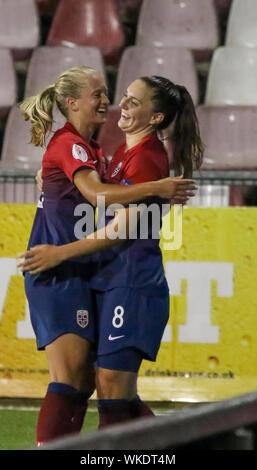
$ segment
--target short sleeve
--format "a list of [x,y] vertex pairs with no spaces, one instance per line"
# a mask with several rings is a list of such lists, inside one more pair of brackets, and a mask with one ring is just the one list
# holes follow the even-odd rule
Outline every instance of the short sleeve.
[[84,168],[96,170],[96,163],[94,157],[93,151],[83,142],[74,139],[70,139],[63,143],[58,153],[57,161],[59,168],[61,168],[71,182],[73,182],[73,178],[76,171]]

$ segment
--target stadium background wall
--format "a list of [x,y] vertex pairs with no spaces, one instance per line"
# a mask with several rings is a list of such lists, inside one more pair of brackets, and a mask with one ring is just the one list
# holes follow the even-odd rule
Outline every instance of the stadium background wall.
[[[244,392],[257,387],[256,359],[257,355],[257,332],[256,323],[257,301],[256,291],[257,275],[256,267],[257,257],[257,246],[255,242],[255,228],[257,224],[257,208],[236,207],[218,208],[203,208],[189,207],[183,209],[183,242],[181,248],[175,251],[168,251],[163,248],[163,259],[171,294],[171,313],[156,364],[145,360],[140,373],[141,377],[150,377],[152,383],[160,377],[180,377],[187,378],[204,377],[210,379],[239,379],[244,386],[237,388],[237,392]],[[40,380],[47,382],[46,374],[47,366],[45,354],[37,351],[25,298],[23,277],[16,269],[16,255],[26,247],[35,211],[35,205],[25,204],[0,204],[0,396],[1,394],[1,382],[7,384],[4,394],[16,395],[10,379],[20,374],[24,382],[30,374],[37,373]],[[169,219],[165,216],[164,224],[170,223]],[[27,393],[32,393],[27,385]]]

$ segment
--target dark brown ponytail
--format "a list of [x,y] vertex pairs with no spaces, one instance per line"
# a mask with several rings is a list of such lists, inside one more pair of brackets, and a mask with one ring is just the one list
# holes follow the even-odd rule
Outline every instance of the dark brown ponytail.
[[153,90],[152,99],[154,112],[164,114],[164,118],[162,122],[156,126],[156,131],[160,131],[166,129],[174,120],[174,128],[171,138],[174,151],[174,170],[175,176],[183,174],[184,178],[191,178],[194,169],[199,169],[202,163],[204,148],[200,135],[199,127],[194,105],[191,96],[184,86],[177,85],[164,77],[154,76],[140,78]]
[[180,94],[180,106],[178,110],[173,133],[173,140],[175,144],[174,153],[174,162],[175,174],[178,175],[183,172],[185,178],[192,176],[193,169],[199,169],[202,163],[204,148],[200,135],[198,120],[196,114],[194,105],[191,96],[185,87],[177,85],[176,86]]

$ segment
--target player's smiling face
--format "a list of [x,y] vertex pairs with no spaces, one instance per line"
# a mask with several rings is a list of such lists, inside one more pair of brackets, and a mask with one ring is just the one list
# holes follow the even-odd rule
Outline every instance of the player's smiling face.
[[107,94],[107,87],[104,78],[101,74],[95,73],[90,76],[87,81],[85,88],[82,90],[80,98],[77,100],[78,111],[80,114],[80,118],[83,123],[87,125],[99,125],[103,124],[106,120],[107,113],[107,109],[109,104],[109,100]]
[[121,117],[118,124],[121,130],[127,133],[135,134],[149,128],[149,132],[153,131],[152,121],[154,113],[153,111],[151,97],[151,90],[142,80],[138,79],[130,84],[119,105],[121,109]]

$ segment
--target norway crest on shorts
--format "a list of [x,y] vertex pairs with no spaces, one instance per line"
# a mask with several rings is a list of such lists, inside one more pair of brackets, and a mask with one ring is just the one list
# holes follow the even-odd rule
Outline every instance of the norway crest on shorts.
[[89,323],[89,312],[86,310],[80,309],[82,310],[78,310],[76,316],[78,325],[83,328],[87,327]]

